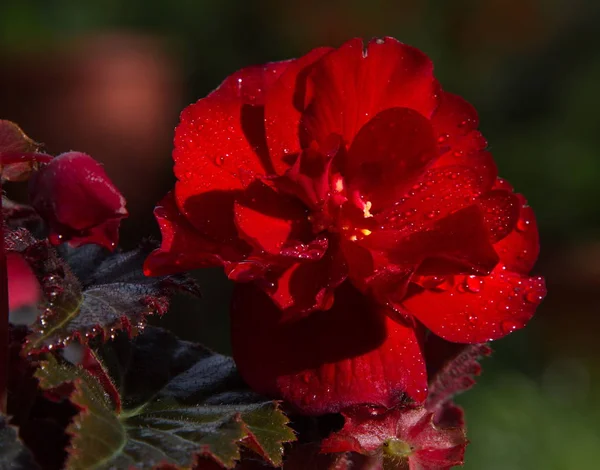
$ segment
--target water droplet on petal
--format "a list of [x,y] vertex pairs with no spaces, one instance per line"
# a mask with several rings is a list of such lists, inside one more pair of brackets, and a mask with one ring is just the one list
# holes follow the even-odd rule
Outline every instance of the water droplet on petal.
[[508,334],[523,326],[521,323],[515,321],[509,320],[501,322],[500,326],[501,330],[504,334]]
[[223,156],[216,156],[214,160],[215,165],[219,167],[222,166],[225,160],[225,157]]
[[480,278],[476,276],[470,275],[465,278],[464,282],[464,286],[466,290],[472,293],[478,293],[481,291],[483,284],[483,280]]

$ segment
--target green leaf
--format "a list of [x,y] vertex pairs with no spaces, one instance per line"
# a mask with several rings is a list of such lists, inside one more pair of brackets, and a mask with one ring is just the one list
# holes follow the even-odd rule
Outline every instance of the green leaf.
[[8,424],[6,417],[0,415],[0,470],[35,470],[39,468],[31,453],[18,438],[17,430]]
[[27,338],[26,348],[29,353],[39,353],[63,347],[74,339],[79,339],[83,343],[99,335],[105,340],[114,336],[119,330],[125,330],[130,336],[145,328],[147,316],[153,314],[163,315],[168,309],[170,298],[176,291],[199,295],[197,286],[187,275],[179,275],[156,277],[146,277],[142,270],[143,263],[152,247],[146,246],[132,251],[112,253],[96,245],[89,245],[73,248],[64,243],[58,250],[52,247],[47,240],[38,240],[27,230],[21,229],[6,233],[5,242],[8,249],[20,252],[33,268],[45,294],[46,302],[45,308],[30,327],[31,332]]
[[161,329],[150,328],[132,341],[122,336],[104,345],[100,355],[122,397],[123,410],[117,414],[110,398],[92,375],[82,367],[59,362],[51,358],[42,364],[37,374],[42,388],[53,389],[64,383],[73,383],[74,390],[69,398],[81,411],[67,430],[73,436],[66,469],[151,468],[160,464],[169,464],[191,469],[197,456],[208,456],[227,468],[233,468],[240,457],[240,446],[252,449],[273,465],[282,465],[283,443],[295,440],[294,432],[287,426],[288,421],[275,402],[263,399],[247,389],[237,374],[231,358],[213,353],[198,345],[180,340]]

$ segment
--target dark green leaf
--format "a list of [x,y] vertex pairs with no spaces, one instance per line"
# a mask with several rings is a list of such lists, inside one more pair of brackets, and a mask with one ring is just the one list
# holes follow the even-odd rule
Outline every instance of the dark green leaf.
[[8,424],[6,417],[0,415],[0,470],[35,470],[39,468],[31,453],[19,439],[16,429]]
[[206,455],[228,468],[233,468],[240,455],[240,445],[252,449],[273,465],[281,465],[284,442],[292,441],[295,437],[277,403],[263,399],[247,389],[237,374],[231,358],[213,353],[198,345],[182,341],[161,329],[149,328],[147,332],[131,341],[122,336],[104,345],[101,355],[121,395],[123,410],[120,414],[114,410],[112,402],[94,378],[81,367],[58,363],[52,360],[43,363],[38,373],[43,388],[54,388],[67,381],[75,385],[71,400],[82,410],[68,430],[74,436],[66,469],[93,468],[101,469],[137,467],[149,468],[166,463],[186,468],[192,467],[197,456]]
[[184,292],[199,295],[197,287],[191,279],[184,275],[157,277],[146,277],[142,271],[143,263],[151,248],[147,247],[123,253],[111,253],[96,245],[88,245],[73,249],[65,244],[57,251],[45,240],[38,240],[25,230],[17,230],[7,234],[6,244],[8,249],[21,252],[32,266],[45,293],[46,303],[45,308],[31,327],[31,333],[27,339],[28,352],[42,352],[63,346],[76,338],[84,343],[93,337],[101,335],[104,340],[114,336],[118,330],[124,330],[132,336],[145,327],[147,314],[164,314],[168,309],[170,298],[175,292]]

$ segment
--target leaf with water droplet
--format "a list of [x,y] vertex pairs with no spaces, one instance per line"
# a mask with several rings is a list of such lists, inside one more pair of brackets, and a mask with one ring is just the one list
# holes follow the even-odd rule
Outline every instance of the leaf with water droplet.
[[142,271],[142,265],[152,247],[143,247],[129,252],[111,253],[99,246],[91,245],[74,248],[63,244],[58,252],[45,241],[34,241],[22,252],[32,265],[46,295],[46,307],[32,326],[26,347],[30,353],[39,352],[63,346],[76,337],[83,343],[100,334],[106,340],[118,330],[125,330],[130,334],[135,334],[145,323],[146,316],[153,314],[163,315],[168,309],[170,298],[175,292],[184,292],[199,295],[197,285],[187,275],[178,275],[147,278]]
[[263,399],[247,389],[237,374],[232,358],[215,354],[197,344],[181,341],[163,329],[148,328],[146,333],[130,340],[123,334],[101,347],[100,356],[121,396],[123,410],[118,412],[98,381],[82,367],[58,361],[51,356],[40,367],[36,374],[43,389],[53,389],[65,383],[73,383],[74,389],[69,399],[81,409],[67,430],[72,436],[65,469],[91,469],[129,468],[150,469],[162,463],[187,468],[193,465],[197,455],[208,455],[227,468],[232,468],[240,457],[240,446],[248,447],[274,466],[282,463],[283,443],[295,440],[294,432],[287,426],[288,421],[275,402]]

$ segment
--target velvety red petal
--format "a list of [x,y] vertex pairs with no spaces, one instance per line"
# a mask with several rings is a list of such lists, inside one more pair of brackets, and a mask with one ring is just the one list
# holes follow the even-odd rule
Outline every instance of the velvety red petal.
[[414,180],[438,155],[437,148],[430,121],[416,111],[408,108],[390,108],[379,113],[363,126],[354,139],[343,164],[342,174],[347,179],[350,190],[358,190],[362,197],[372,203],[373,210],[394,203],[398,198]]
[[439,87],[433,76],[433,66],[428,57],[420,51],[391,38],[371,40],[365,50],[361,39],[353,39],[325,56],[315,64],[308,78],[307,87],[308,105],[302,119],[301,136],[306,144],[313,140],[321,141],[331,134],[337,134],[342,136],[346,145],[350,144],[361,127],[381,111],[393,107],[411,108],[429,119],[437,105],[437,95]]
[[[228,77],[221,86],[206,97],[189,106],[182,112],[180,122],[176,130],[173,157],[175,164],[174,171],[178,180],[175,191],[176,201],[180,210],[200,232],[218,241],[234,232],[232,212],[231,192],[245,188],[256,178],[269,172],[269,162],[264,129],[264,109],[262,105],[264,95],[270,86],[288,66],[291,62],[281,62],[259,67],[246,68]],[[228,213],[222,217],[218,215],[223,212]],[[221,220],[228,219],[228,223]]]
[[319,414],[335,412],[352,405],[368,403],[390,407],[397,405],[408,396],[419,402],[425,399],[427,382],[419,335],[414,329],[391,320],[382,307],[378,306],[346,283],[336,291],[336,300],[329,311],[318,311],[302,316],[286,314],[277,308],[264,293],[250,284],[241,284],[236,287],[232,309],[232,338],[233,354],[242,377],[257,392],[284,399],[305,414]]
[[406,230],[413,231],[434,221],[474,204],[480,196],[489,189],[488,179],[496,175],[481,174],[477,169],[461,166],[434,168],[426,171],[423,175],[395,205],[374,214],[375,223],[387,230]]
[[120,221],[128,215],[125,205],[125,199],[109,179],[101,165],[88,155],[77,152],[70,152],[59,155],[43,166],[32,177],[29,190],[31,204],[50,227],[50,240],[55,243],[70,241],[74,244],[93,243],[101,245],[112,250],[118,242],[118,228]]
[[28,263],[19,253],[13,252],[8,252],[6,256],[8,279],[8,294],[9,310],[12,311],[22,307],[31,306],[35,306],[41,298],[41,290],[36,277]]
[[323,145],[316,144],[302,151],[297,157],[293,165],[287,170],[283,176],[275,180],[278,187],[283,191],[296,196],[310,208],[317,211],[322,208],[325,201],[331,195],[330,172],[332,162],[340,147],[340,137],[332,135]]
[[343,255],[335,241],[329,241],[329,250],[317,260],[308,259],[303,262],[297,262],[273,279],[273,284],[266,284],[266,290],[278,308],[291,312],[304,312],[319,309],[325,310],[331,307],[334,300],[334,291],[347,277],[347,268]]
[[269,90],[265,100],[265,119],[266,137],[269,149],[270,161],[276,174],[282,175],[289,168],[291,163],[289,159],[301,151],[299,135],[299,126],[302,114],[306,105],[306,84],[307,76],[311,69],[311,65],[333,49],[324,47],[315,49],[304,56],[291,62],[285,71]]
[[[172,193],[168,193],[158,204],[153,211],[160,228],[162,237],[161,246],[150,254],[144,263],[144,273],[149,276],[165,275],[204,267],[217,266],[221,265],[221,260],[219,256],[219,247],[201,236],[180,212],[177,207]],[[230,256],[240,258],[241,254],[231,252]]]
[[499,264],[489,276],[454,276],[454,286],[442,289],[423,289],[404,299],[399,309],[413,315],[435,334],[449,341],[465,343],[479,343],[497,339],[525,326],[546,294],[545,284],[541,277],[530,278],[508,270]]
[[469,206],[443,218],[422,226],[420,230],[412,233],[408,230],[383,230],[375,231],[360,242],[371,249],[385,251],[390,262],[397,265],[406,265],[415,267],[427,259],[434,258],[448,260],[459,263],[479,272],[486,273],[490,272],[498,262],[498,257],[488,238],[488,229],[485,224],[481,209],[476,206]]
[[517,194],[520,209],[518,218],[513,231],[497,243],[494,246],[499,255],[502,262],[506,265],[507,269],[523,274],[529,273],[533,267],[537,259],[540,250],[538,229],[536,219],[532,208],[526,204],[525,198],[521,195]]
[[305,208],[298,200],[277,192],[269,186],[257,181],[249,187],[237,200],[234,204],[234,218],[240,237],[259,250],[272,255],[278,255],[286,244],[296,244],[303,241],[310,241],[309,238],[312,234],[312,227],[307,218],[307,213]]
[[462,98],[456,95],[443,91],[439,95],[439,105],[431,117],[431,122],[434,128],[441,153],[450,152],[460,152],[467,153],[473,151],[483,150],[488,144],[477,129],[480,120],[474,107]]
[[501,240],[514,230],[519,218],[520,208],[521,204],[516,194],[503,190],[492,190],[485,194],[477,201],[482,210],[484,217],[484,222],[488,231],[490,242],[495,243]]

